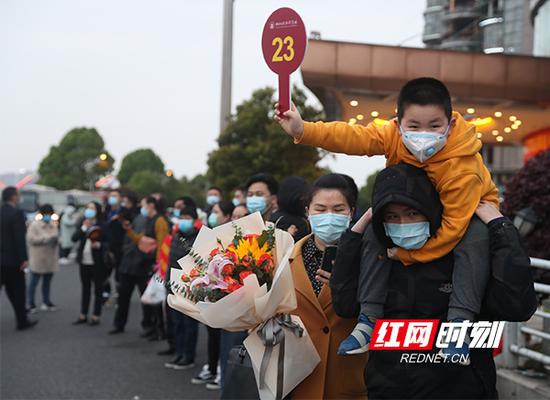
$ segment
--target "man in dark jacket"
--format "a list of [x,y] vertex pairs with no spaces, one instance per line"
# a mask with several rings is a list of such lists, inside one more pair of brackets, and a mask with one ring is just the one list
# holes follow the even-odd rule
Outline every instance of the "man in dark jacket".
[[[454,263],[491,263],[491,276],[486,288],[484,301],[479,320],[505,320],[528,319],[536,308],[536,299],[529,267],[529,260],[519,244],[519,238],[512,224],[503,217],[488,221],[488,228],[475,216],[464,238],[454,251],[446,256],[427,264],[416,264],[406,267],[398,261],[390,261],[390,278],[384,308],[384,318],[420,318],[445,320],[451,289]],[[421,208],[425,217],[436,226],[440,222],[441,210],[437,193],[421,169],[402,164],[383,170],[376,181],[373,194],[374,215],[369,230],[374,231],[378,240],[372,240],[361,243],[361,233],[354,232],[355,226],[341,238],[331,283],[334,310],[342,317],[352,317],[358,314],[357,292],[359,264],[372,263],[374,259],[386,256],[386,249],[393,246],[383,227],[383,209],[376,205],[387,204],[390,197],[415,209]],[[372,351],[365,372],[365,379],[371,398],[496,398],[496,372],[491,349],[471,349],[469,366],[450,363],[430,363],[416,364],[400,363],[403,351]],[[512,304],[510,308],[499,308],[507,299]],[[512,280],[508,278],[510,272],[514,276]]]
[[[118,306],[115,314],[114,329],[109,332],[111,334],[116,334],[124,332],[128,316],[131,297],[136,286],[141,296],[146,289],[148,280],[152,271],[151,267],[154,261],[154,255],[144,253],[139,250],[137,245],[129,236],[125,235],[122,247],[122,251],[121,262],[119,266],[119,296],[117,302]],[[141,325],[146,332],[150,330],[154,326],[153,315],[153,311],[150,306],[142,304],[142,318]],[[147,218],[141,214],[136,214],[131,222],[133,229],[136,233],[144,233],[146,228]]]
[[19,201],[19,193],[15,187],[7,187],[2,192],[2,202],[0,218],[0,269],[1,273],[0,284],[0,289],[5,285],[7,295],[15,312],[17,323],[17,329],[22,330],[27,329],[35,325],[38,321],[30,321],[27,317],[25,306],[26,302],[25,291],[25,274],[24,272],[28,265],[28,261],[25,236],[26,232],[26,226],[24,213],[16,207]]

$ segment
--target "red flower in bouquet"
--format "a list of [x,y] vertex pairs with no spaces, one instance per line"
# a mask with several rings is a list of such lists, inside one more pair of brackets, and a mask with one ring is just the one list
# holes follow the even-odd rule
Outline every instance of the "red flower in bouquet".
[[208,300],[214,302],[231,293],[241,288],[246,277],[255,274],[258,278],[258,283],[270,285],[273,278],[272,273],[274,263],[272,253],[275,241],[274,228],[265,229],[261,235],[255,234],[243,235],[241,230],[236,226],[236,233],[232,242],[225,247],[218,238],[218,246],[209,252],[208,260],[204,260],[200,255],[191,250],[190,254],[194,260],[196,266],[190,271],[188,276],[182,276],[182,280],[187,288],[187,293],[196,301]]
[[251,271],[244,271],[239,274],[239,278],[240,282],[244,282],[244,279],[248,276],[253,274],[253,272]]
[[273,259],[271,255],[266,253],[261,256],[257,261],[258,265],[265,271],[267,272],[273,269],[274,265]]
[[231,293],[238,289],[242,287],[242,284],[238,282],[238,281],[230,277],[226,277],[224,280],[227,285],[228,285],[227,289],[223,290],[224,291],[228,293]]
[[218,248],[216,248],[212,250],[209,255],[210,255],[211,259],[212,258],[216,255],[220,253],[220,249]]
[[234,272],[235,268],[234,264],[228,264],[223,267],[222,274],[225,276],[231,276]]

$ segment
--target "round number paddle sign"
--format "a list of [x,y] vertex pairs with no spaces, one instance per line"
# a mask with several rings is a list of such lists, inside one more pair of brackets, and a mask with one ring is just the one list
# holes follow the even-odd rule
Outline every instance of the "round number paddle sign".
[[290,109],[291,100],[290,89],[290,74],[298,69],[304,57],[307,44],[307,39],[305,27],[301,18],[293,9],[284,7],[275,11],[270,15],[265,24],[262,37],[262,45],[263,55],[266,62],[270,69],[278,75],[279,85],[279,102],[278,111],[282,113]]

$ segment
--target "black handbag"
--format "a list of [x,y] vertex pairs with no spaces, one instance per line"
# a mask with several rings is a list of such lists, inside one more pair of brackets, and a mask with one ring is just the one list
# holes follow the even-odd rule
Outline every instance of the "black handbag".
[[224,383],[221,395],[221,400],[246,399],[258,399],[260,398],[251,361],[250,357],[243,344],[233,347],[230,351],[225,372]]

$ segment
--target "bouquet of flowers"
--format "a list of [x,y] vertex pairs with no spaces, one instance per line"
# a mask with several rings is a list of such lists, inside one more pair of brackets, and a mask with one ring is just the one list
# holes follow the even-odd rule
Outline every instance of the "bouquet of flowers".
[[250,355],[261,399],[284,398],[304,379],[310,374],[321,360],[299,317],[288,315],[298,306],[289,261],[294,245],[294,240],[290,234],[271,226],[266,227],[258,212],[238,220],[212,229],[203,226],[196,239],[192,251],[178,262],[183,269],[171,269],[170,285],[174,294],[168,296],[168,304],[173,308],[190,316],[211,327],[235,331],[249,330],[250,334],[244,343]]
[[275,227],[270,227],[258,234],[244,234],[241,228],[235,224],[235,234],[232,241],[226,248],[218,238],[217,245],[210,253],[207,261],[204,260],[201,255],[191,249],[190,254],[196,265],[189,273],[181,275],[181,283],[174,288],[177,292],[182,293],[185,297],[194,301],[207,301],[214,302],[243,287],[244,279],[250,275],[255,274],[260,285],[266,284],[269,290],[272,283],[274,267],[273,249],[275,242]]

